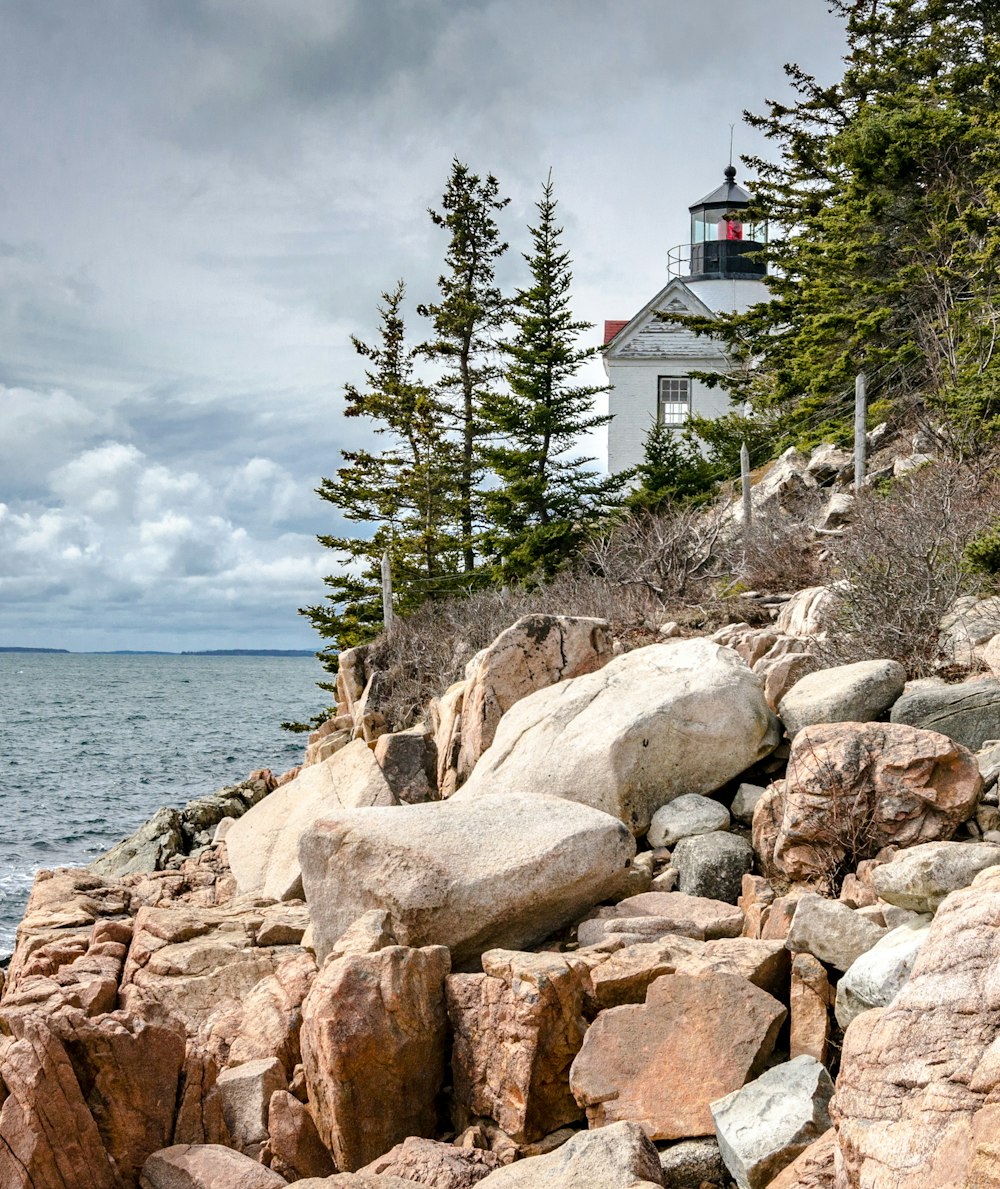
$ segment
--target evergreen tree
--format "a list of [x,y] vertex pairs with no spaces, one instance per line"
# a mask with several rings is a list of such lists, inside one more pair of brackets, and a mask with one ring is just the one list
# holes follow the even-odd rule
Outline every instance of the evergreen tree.
[[383,293],[378,344],[371,346],[352,336],[355,350],[369,362],[365,388],[345,385],[346,417],[370,419],[383,447],[380,451],[345,449],[335,479],[323,478],[316,492],[350,522],[374,526],[374,532],[364,536],[320,535],[320,542],[338,554],[345,569],[324,579],[329,590],[324,603],[301,609],[322,637],[331,641],[323,653],[334,671],[337,651],[372,638],[382,629],[381,558],[387,551],[392,567],[395,606],[404,613],[430,597],[455,590],[460,555],[454,477],[461,462],[458,447],[444,435],[442,410],[432,390],[414,378],[414,349],[407,347],[402,307],[405,291],[401,281],[392,292]]
[[505,345],[507,390],[491,393],[485,413],[496,442],[485,450],[485,459],[500,485],[486,490],[487,545],[503,578],[524,579],[536,574],[551,575],[575,553],[585,535],[614,500],[621,486],[621,478],[601,477],[589,467],[593,460],[571,454],[579,436],[608,423],[610,416],[594,414],[593,398],[608,388],[574,383],[578,370],[597,354],[597,348],[578,347],[579,336],[593,325],[574,319],[570,308],[571,260],[562,243],[563,230],[556,222],[556,206],[550,174],[537,205],[538,225],[529,228],[534,251],[524,255],[533,283],[519,291],[512,307],[513,339]]
[[849,393],[856,371],[866,370],[875,396],[891,401],[917,393],[934,407],[977,427],[1000,409],[994,346],[1000,310],[1000,107],[1000,9],[994,0],[829,0],[846,24],[848,50],[843,80],[827,87],[793,65],[786,68],[797,97],[789,104],[771,101],[765,114],[745,117],[781,149],[776,162],[757,156],[745,160],[758,174],[752,215],[769,219],[774,234],[767,252],[773,301],[699,327],[722,336],[737,360],[749,365],[722,381],[739,400],[795,406],[799,427],[849,417]]
[[626,499],[626,506],[636,512],[655,512],[673,504],[699,501],[712,493],[720,476],[717,467],[703,455],[691,434],[679,432],[654,420],[644,440],[643,461],[633,470],[637,484]]
[[483,476],[483,409],[501,373],[496,353],[507,317],[508,305],[496,283],[494,267],[509,245],[502,241],[495,217],[510,201],[500,197],[498,180],[490,174],[483,180],[454,158],[440,213],[430,208],[429,213],[434,223],[448,232],[450,237],[445,259],[446,271],[438,278],[439,302],[418,307],[418,311],[432,320],[435,338],[422,348],[426,357],[443,365],[444,374],[436,387],[461,444],[457,488],[463,570],[470,575],[476,568],[476,540],[481,518],[478,488]]

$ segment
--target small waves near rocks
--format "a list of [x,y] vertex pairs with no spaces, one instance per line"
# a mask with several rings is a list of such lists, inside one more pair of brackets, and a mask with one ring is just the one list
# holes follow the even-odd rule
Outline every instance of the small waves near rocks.
[[87,864],[165,806],[179,807],[191,799],[243,780],[251,770],[268,766],[278,774],[301,762],[303,740],[280,729],[281,720],[311,717],[323,700],[315,685],[323,673],[312,657],[206,656],[0,653],[0,769],[3,775],[4,830],[0,833],[0,963],[7,959],[37,869]]

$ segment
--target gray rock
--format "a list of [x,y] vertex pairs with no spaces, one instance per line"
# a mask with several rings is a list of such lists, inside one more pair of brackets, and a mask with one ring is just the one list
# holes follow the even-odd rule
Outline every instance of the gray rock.
[[894,660],[872,660],[815,671],[807,674],[792,686],[778,704],[778,713],[792,737],[805,726],[822,723],[875,721],[881,717],[903,692],[906,680],[904,667]]
[[504,796],[341,811],[336,817],[314,822],[301,837],[299,851],[304,887],[312,918],[314,946],[320,964],[331,946],[358,917],[376,907],[390,912],[396,938],[405,946],[447,945],[454,953],[456,966],[473,960],[488,947],[523,948],[575,919],[615,890],[635,853],[634,840],[619,820],[590,807],[536,793]]
[[763,786],[747,783],[740,783],[731,807],[732,818],[742,825],[748,826],[752,825],[753,813],[757,803],[766,790]]
[[637,1122],[618,1122],[598,1129],[580,1132],[552,1153],[518,1161],[491,1174],[478,1184],[483,1189],[584,1189],[648,1189],[665,1186],[657,1151]]
[[693,938],[701,941],[741,936],[745,918],[742,910],[737,906],[711,899],[674,892],[651,891],[621,901],[613,907],[602,908],[578,926],[578,939],[581,945],[592,945],[610,938],[622,938],[625,945],[637,941],[651,941],[668,934]]
[[932,463],[934,458],[928,454],[915,452],[910,455],[896,458],[893,464],[893,476],[898,477],[903,476]]
[[659,1152],[664,1189],[700,1189],[705,1182],[720,1184],[727,1180],[727,1172],[722,1158],[717,1140],[708,1138],[681,1141]]
[[869,950],[855,961],[839,981],[836,994],[835,1015],[841,1028],[845,1030],[852,1020],[865,1011],[889,1004],[909,978],[916,958],[928,935],[931,921],[931,916],[920,916],[916,921],[891,930]]
[[274,786],[274,780],[270,773],[264,773],[242,783],[190,801],[181,810],[163,808],[131,835],[89,865],[90,869],[102,875],[118,877],[133,873],[165,870],[174,861],[189,856],[195,849],[212,841],[211,831],[226,818],[239,818],[266,796]]
[[873,889],[880,898],[894,905],[920,913],[934,913],[949,893],[971,885],[976,876],[987,868],[1000,865],[1000,847],[992,843],[953,842],[946,841],[926,843],[898,852],[891,861],[874,868],[871,875]]
[[268,1135],[267,1130],[268,1109],[272,1092],[287,1089],[286,1075],[280,1061],[275,1057],[250,1061],[224,1070],[218,1075],[217,1084],[221,1096],[224,1119],[234,1147],[255,1158]]
[[741,893],[743,876],[753,870],[754,857],[752,845],[745,839],[729,833],[717,832],[683,838],[674,848],[671,862],[678,872],[678,888],[681,893],[735,904]]
[[793,952],[808,952],[821,961],[844,972],[863,954],[874,946],[887,931],[838,901],[832,901],[813,893],[806,893],[798,899],[786,941],[786,947]]
[[842,605],[842,596],[836,585],[805,588],[799,590],[782,607],[773,626],[779,634],[801,639],[810,638],[824,639],[830,627],[835,624]]
[[762,682],[733,651],[701,638],[654,644],[617,657],[598,671],[573,678],[530,694],[514,704],[501,718],[493,742],[456,798],[480,800],[534,790],[589,805],[622,819],[637,836],[646,832],[656,809],[684,793],[710,793],[771,752],[778,742],[778,724],[765,703]]
[[996,785],[1000,774],[1000,742],[992,741],[985,741],[984,747],[977,751],[976,756],[984,784],[984,790],[988,791]]
[[979,600],[974,596],[965,596],[958,599],[951,610],[941,621],[939,628],[939,643],[945,655],[959,663],[969,664],[975,660],[977,647],[987,644],[1000,630],[1000,597],[995,596]]
[[819,520],[817,527],[822,530],[829,531],[842,527],[850,522],[855,502],[854,496],[850,493],[840,492],[831,496]]
[[769,1070],[758,1079],[711,1105],[723,1161],[741,1189],[763,1189],[790,1163],[830,1127],[829,1105],[834,1087],[827,1070],[812,1056],[803,1055]]
[[426,728],[418,726],[405,731],[382,735],[377,739],[374,749],[374,756],[390,789],[400,803],[418,803],[437,799],[437,751],[434,739]]
[[822,486],[833,482],[844,473],[846,477],[853,474],[854,459],[852,453],[831,443],[823,443],[814,449],[807,463],[807,472]]
[[163,808],[129,837],[120,842],[104,855],[90,863],[90,869],[101,875],[119,877],[133,873],[163,870],[171,857],[182,852],[184,842],[179,810]]
[[1000,678],[984,677],[956,685],[932,685],[923,683],[908,685],[891,710],[890,721],[908,724],[943,734],[973,751],[979,751],[987,741],[1000,738]]
[[654,813],[647,837],[648,844],[653,847],[671,847],[682,838],[711,832],[728,830],[731,816],[724,806],[710,798],[696,794],[685,794],[663,806]]

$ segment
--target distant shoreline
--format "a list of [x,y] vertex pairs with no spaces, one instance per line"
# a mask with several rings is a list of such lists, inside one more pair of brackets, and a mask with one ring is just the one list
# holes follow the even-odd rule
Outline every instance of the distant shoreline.
[[240,657],[259,657],[290,658],[315,657],[315,650],[247,649],[185,650],[178,652],[174,651],[145,649],[119,650],[96,650],[92,652],[74,652],[68,649],[36,647],[0,646],[0,653],[78,655],[152,655],[175,656]]

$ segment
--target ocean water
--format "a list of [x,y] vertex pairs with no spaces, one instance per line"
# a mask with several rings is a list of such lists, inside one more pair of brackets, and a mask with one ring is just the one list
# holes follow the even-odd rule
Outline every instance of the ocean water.
[[281,730],[280,721],[307,719],[326,703],[315,683],[325,675],[315,658],[300,658],[0,653],[0,946],[0,962],[9,956],[35,872],[41,868],[86,864],[165,806],[179,807],[191,799],[244,779],[254,768],[269,767],[279,774],[301,762],[305,737]]

